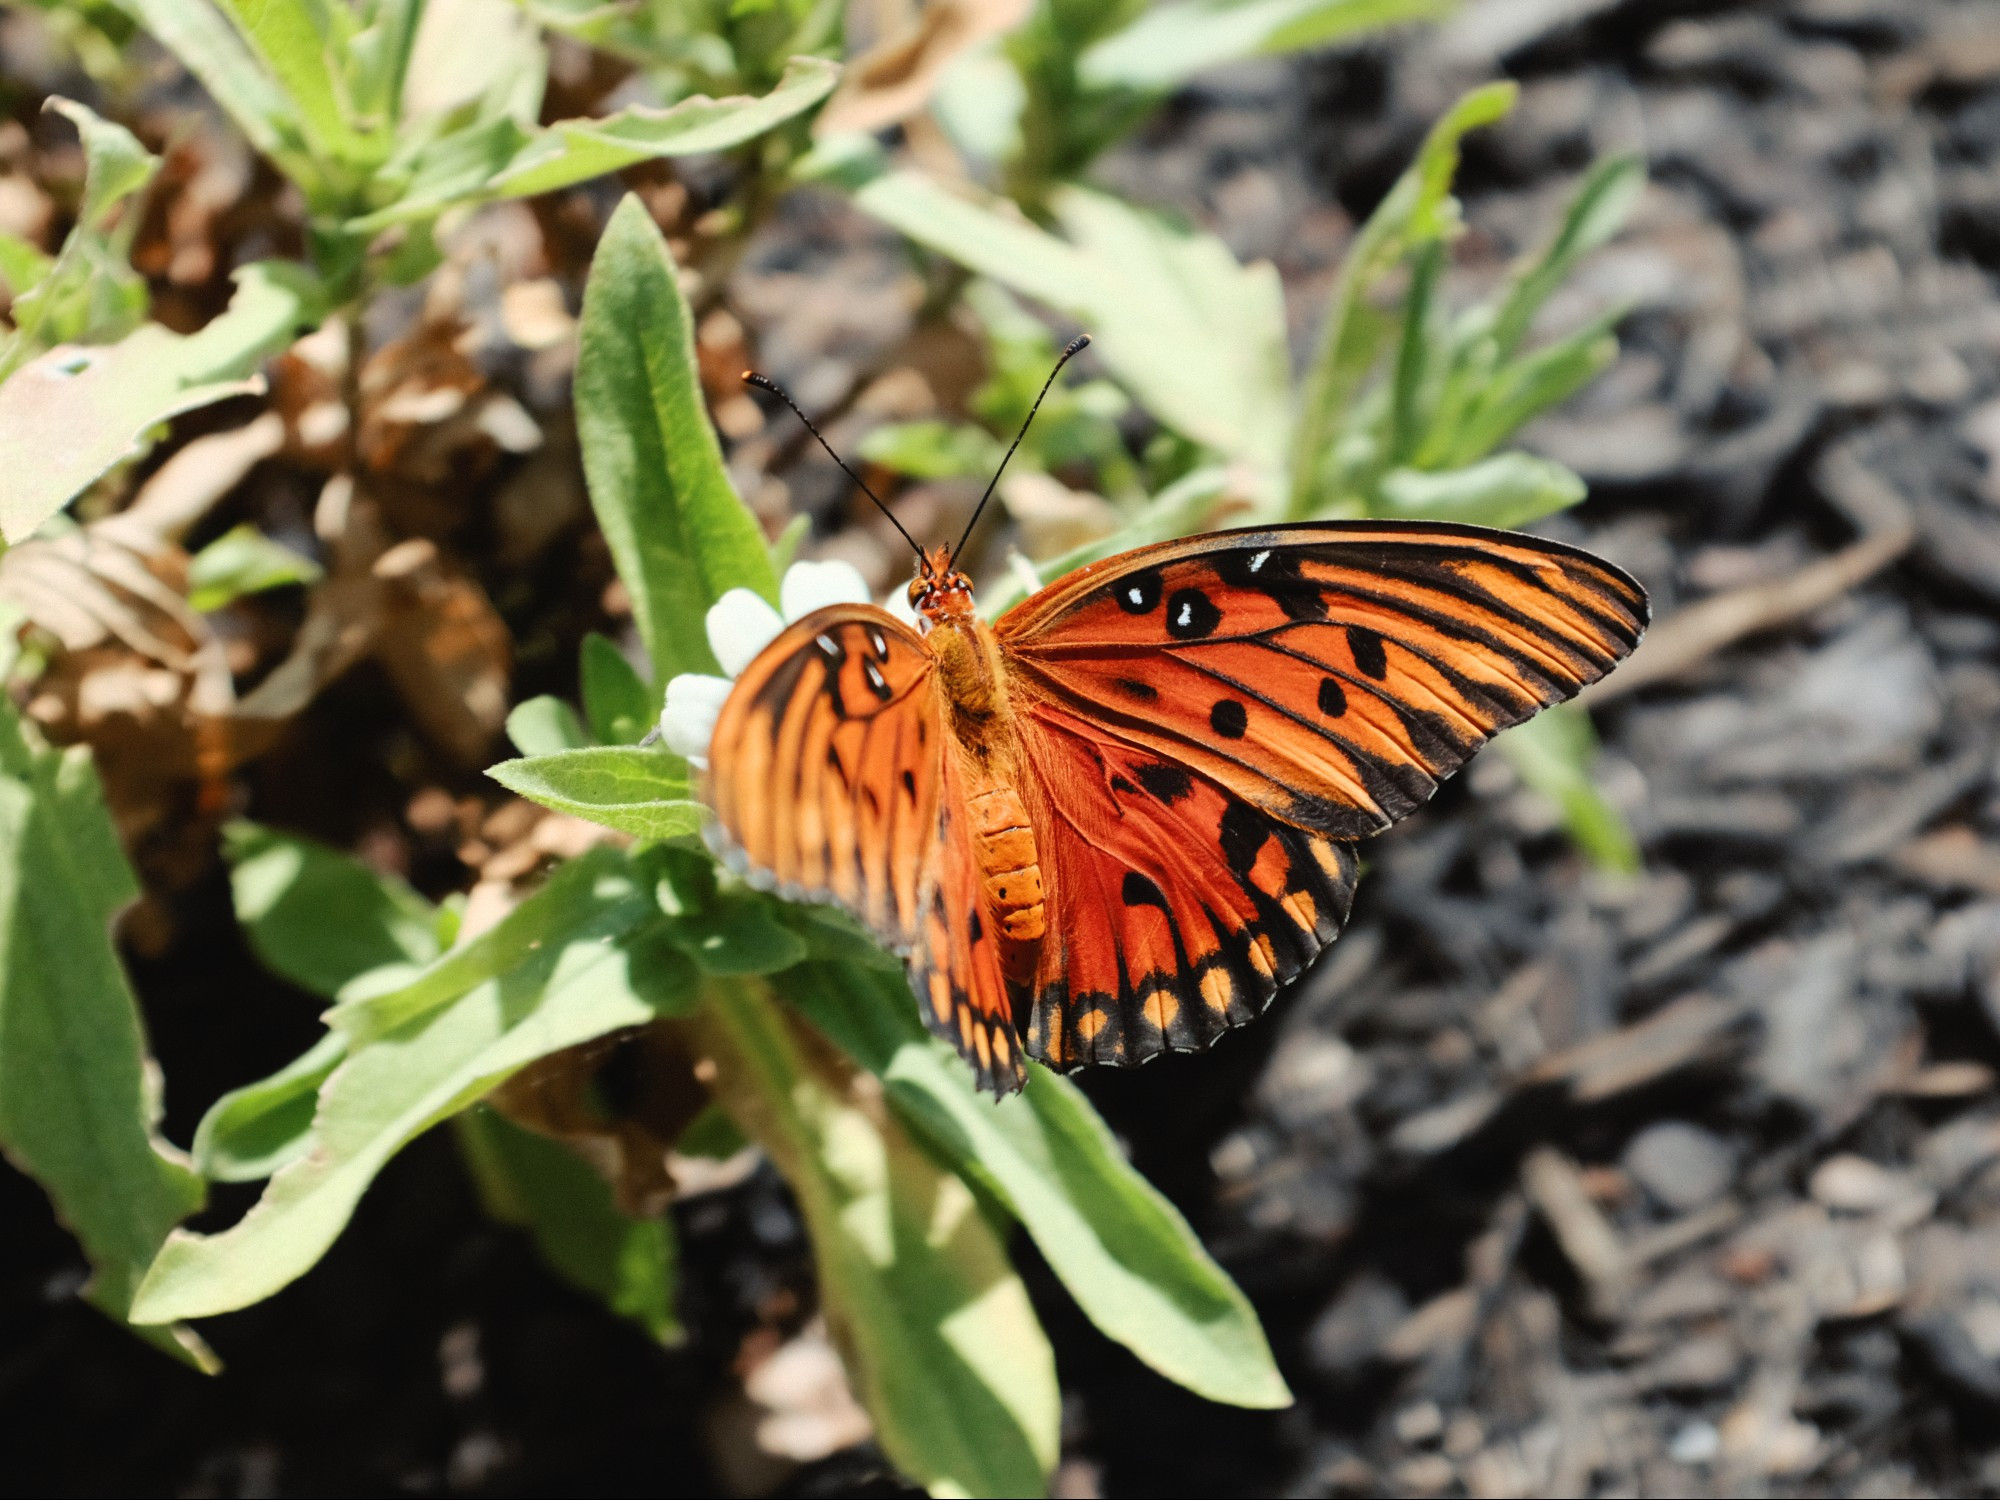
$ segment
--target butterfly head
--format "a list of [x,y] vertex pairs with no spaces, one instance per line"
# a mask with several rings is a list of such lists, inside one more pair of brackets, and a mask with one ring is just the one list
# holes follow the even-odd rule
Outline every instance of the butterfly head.
[[971,620],[975,612],[971,581],[954,566],[949,549],[942,546],[924,551],[917,574],[909,586],[908,599],[926,629],[948,621]]

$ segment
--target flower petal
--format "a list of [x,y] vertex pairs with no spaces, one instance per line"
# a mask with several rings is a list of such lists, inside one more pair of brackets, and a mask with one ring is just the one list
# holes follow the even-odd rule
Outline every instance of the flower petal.
[[660,722],[662,740],[670,750],[705,768],[707,755],[719,715],[734,685],[729,679],[705,674],[686,673],[677,675],[668,682]]
[[785,621],[791,623],[818,609],[837,604],[872,603],[872,598],[863,575],[852,564],[838,560],[798,562],[788,567],[781,584],[781,600]]
[[707,638],[712,651],[726,674],[731,677],[738,675],[784,628],[785,620],[764,598],[747,588],[731,588],[708,610],[705,621]]

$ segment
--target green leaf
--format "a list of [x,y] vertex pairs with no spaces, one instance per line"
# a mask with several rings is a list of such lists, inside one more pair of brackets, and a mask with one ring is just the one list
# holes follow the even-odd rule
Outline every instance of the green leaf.
[[1005,448],[988,433],[973,424],[929,419],[881,425],[870,432],[859,445],[859,454],[869,462],[920,480],[989,476],[996,470]]
[[1502,528],[1517,528],[1581,501],[1587,492],[1582,480],[1561,464],[1513,451],[1461,469],[1435,473],[1405,468],[1392,470],[1381,478],[1371,513],[1386,517],[1460,522]]
[[15,235],[0,233],[0,279],[11,298],[18,299],[37,285],[55,264],[54,259],[27,241]]
[[110,340],[128,332],[144,315],[149,295],[144,282],[126,263],[126,250],[137,224],[136,216],[128,213],[116,235],[106,233],[116,208],[151,179],[159,164],[128,131],[72,101],[53,97],[44,107],[67,116],[78,129],[87,162],[84,201],[56,260],[25,289],[18,289],[11,310],[14,332],[0,339],[0,380],[4,380],[43,345],[86,336]]
[[1458,226],[1457,209],[1449,190],[1459,162],[1461,141],[1465,133],[1503,118],[1512,109],[1519,86],[1504,81],[1485,85],[1464,96],[1431,130],[1413,165],[1400,177],[1348,247],[1331,298],[1318,349],[1300,395],[1299,419],[1291,441],[1291,513],[1300,517],[1316,510],[1321,468],[1342,416],[1349,410],[1381,346],[1380,321],[1365,317],[1364,297],[1415,247],[1450,236]]
[[331,999],[364,976],[378,983],[434,961],[439,951],[434,908],[401,880],[380,873],[331,847],[240,819],[223,830],[224,854],[231,866],[231,886],[237,917],[260,960],[274,972],[305,989]]
[[386,975],[378,984],[345,986],[339,1003],[326,1013],[327,1022],[357,1045],[403,1027],[418,1017],[458,999],[475,986],[525,967],[553,944],[590,938],[612,942],[657,913],[651,872],[639,869],[620,851],[600,846],[558,867],[538,891],[487,931],[448,951],[415,976]]
[[715,898],[672,924],[673,939],[705,973],[722,976],[773,973],[803,961],[809,954],[808,942],[777,918],[783,907],[775,899],[752,892],[737,892]]
[[1063,189],[1053,200],[1069,242],[1025,221],[1009,203],[949,188],[913,171],[884,171],[879,157],[849,141],[830,144],[817,155],[812,172],[846,188],[858,206],[908,237],[1088,325],[1104,363],[1164,424],[1264,470],[1281,465],[1289,425],[1290,381],[1281,286],[1269,264],[1241,267],[1220,240],[1082,188]]
[[1620,230],[1647,184],[1644,160],[1636,155],[1620,155],[1601,160],[1588,175],[1570,205],[1558,233],[1544,251],[1521,267],[1495,319],[1493,334],[1502,357],[1510,355],[1524,337],[1536,312],[1585,254],[1609,241]]
[[64,115],[78,129],[86,159],[86,188],[78,214],[79,224],[90,231],[101,231],[111,212],[126,198],[142,189],[158,170],[159,162],[126,128],[100,117],[86,106],[65,98],[51,97],[44,107]]
[[574,749],[498,763],[486,773],[517,794],[558,811],[573,814],[644,839],[665,839],[699,832],[703,805],[691,797],[684,761],[658,748],[618,745]]
[[[203,1204],[203,1185],[182,1156],[157,1136],[161,1088],[147,1056],[143,1023],[112,942],[114,917],[140,893],[123,855],[88,752],[79,747],[59,754],[31,746],[4,696],[0,698],[0,911],[0,1146],[12,1164],[40,1184],[93,1267],[85,1298],[114,1319],[125,1319],[136,1284],[172,1226]],[[206,1370],[217,1365],[193,1334],[170,1330],[155,1342]]]
[[249,378],[262,357],[289,342],[296,329],[320,315],[310,284],[295,270],[262,263],[237,272],[237,290],[227,310],[195,335],[183,336],[149,323],[110,347],[57,347],[22,367],[0,386],[0,471],[10,478],[0,497],[0,538],[10,545],[23,539],[114,464],[141,451],[150,429],[176,415],[231,396],[262,390],[261,378]]
[[777,1165],[794,1191],[813,1243],[823,1305],[858,1394],[874,1419],[881,1448],[900,1470],[936,1495],[1041,1496],[1057,1456],[1059,1404],[1052,1354],[1022,1285],[971,1187],[936,1164],[851,1078],[830,1048],[788,1025],[782,1011],[754,981],[712,980],[695,1025],[718,1069],[717,1098]]
[[264,1179],[309,1149],[319,1087],[348,1052],[346,1036],[330,1031],[306,1053],[272,1075],[224,1094],[209,1108],[198,1125],[191,1152],[197,1170],[210,1181],[238,1182]]
[[260,56],[296,110],[305,135],[322,152],[337,158],[351,156],[354,143],[333,68],[328,27],[334,11],[308,0],[222,0],[254,51]]
[[567,1282],[604,1302],[613,1313],[631,1320],[663,1344],[685,1337],[674,1308],[677,1253],[671,1222],[663,1217],[632,1219],[620,1212],[604,1179],[566,1146],[517,1125],[490,1108],[479,1106],[457,1116],[459,1137],[486,1209],[498,1220],[528,1229],[545,1261]]
[[632,601],[635,619],[651,660],[655,695],[678,672],[718,670],[704,633],[706,610],[730,587],[745,586],[776,602],[777,583],[759,526],[730,486],[703,399],[692,339],[692,319],[664,241],[637,197],[627,197],[616,210],[599,244],[584,300],[575,388],[577,419],[592,504]]
[[[1492,370],[1483,363],[1478,373],[1462,380],[1466,399],[1444,411],[1417,460],[1433,466],[1468,463],[1480,457],[1542,411],[1566,399],[1615,361],[1618,345],[1610,330],[1624,316],[1624,308],[1613,308],[1562,339]],[[1497,344],[1488,338],[1481,352],[1497,352]]]
[[1282,465],[1290,424],[1290,367],[1281,284],[1269,263],[1241,266],[1220,239],[1176,225],[1103,194],[1072,187],[1056,195],[1055,210],[1073,241],[1099,272],[1091,326],[1102,359],[1162,422],[1228,456],[1275,471]]
[[1492,744],[1510,762],[1525,784],[1556,804],[1573,841],[1602,868],[1619,873],[1634,873],[1642,866],[1638,847],[1622,815],[1599,793],[1589,773],[1598,745],[1587,712],[1575,704],[1563,704],[1500,734]]
[[923,1034],[900,977],[866,977],[838,966],[812,963],[787,976],[782,991],[859,1062],[884,1078],[892,1105],[942,1161],[983,1188],[1015,1215],[1093,1323],[1161,1374],[1212,1400],[1250,1407],[1282,1407],[1292,1402],[1249,1301],[1206,1252],[1181,1215],[1125,1160],[1109,1130],[1080,1092],[1057,1075],[1031,1062],[1026,1090],[996,1103],[975,1093],[967,1068],[950,1050]]
[[585,635],[580,652],[581,695],[590,728],[597,742],[614,745],[633,745],[659,720],[660,706],[627,658],[611,640],[595,632]]
[[1438,15],[1450,9],[1452,0],[1233,0],[1182,0],[1149,8],[1135,23],[1090,47],[1080,58],[1079,73],[1090,86],[1168,91],[1204,69],[1249,57],[1328,43],[1358,32]]
[[246,521],[211,542],[189,561],[189,606],[202,613],[218,610],[244,595],[295,584],[312,584],[325,576],[319,564],[268,537]]
[[[133,1321],[151,1323],[219,1314],[263,1300],[310,1269],[337,1237],[369,1183],[394,1154],[423,1131],[467,1107],[520,1068],[555,1051],[683,1009],[693,1001],[693,975],[685,961],[658,939],[657,929],[603,928],[594,910],[563,907],[559,914],[583,919],[576,924],[542,923],[546,939],[510,964],[384,1031],[349,1036],[350,1054],[322,1084],[309,1149],[279,1168],[245,1218],[213,1236],[176,1231],[162,1248],[133,1301]],[[547,888],[500,924],[505,927],[547,896]]]
[[198,79],[255,148],[276,157],[298,128],[296,112],[235,31],[206,0],[115,0]]
[[593,739],[568,703],[549,695],[541,695],[516,705],[508,714],[505,725],[509,739],[525,756],[534,757],[591,747]]
[[764,96],[689,97],[663,110],[634,105],[609,116],[561,120],[540,131],[525,131],[511,121],[491,122],[440,140],[424,153],[404,194],[394,204],[349,223],[350,231],[369,234],[396,222],[431,216],[453,205],[497,197],[528,197],[550,192],[649,160],[722,151],[745,143],[811,108],[830,93],[838,79],[838,66],[818,57],[794,57],[777,86]]

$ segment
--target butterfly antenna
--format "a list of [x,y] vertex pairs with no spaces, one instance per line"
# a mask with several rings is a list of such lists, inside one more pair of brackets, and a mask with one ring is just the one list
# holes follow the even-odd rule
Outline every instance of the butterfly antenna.
[[1079,335],[1065,348],[1045,382],[1019,432],[1003,458],[951,555],[955,561],[964,548],[1009,462],[1025,437],[1027,431],[1040,407],[1065,365],[1091,342],[1089,335]]
[[882,500],[830,445],[816,426],[784,389],[758,372],[746,371],[741,376],[742,382],[774,394],[791,409],[819,444],[848,477],[874,502],[895,529],[912,548],[920,563],[926,563],[924,551]]

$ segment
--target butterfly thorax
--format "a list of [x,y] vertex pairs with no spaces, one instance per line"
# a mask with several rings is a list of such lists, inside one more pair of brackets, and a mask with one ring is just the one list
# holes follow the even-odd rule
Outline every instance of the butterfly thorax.
[[1007,677],[997,637],[972,607],[971,591],[961,575],[946,572],[932,587],[912,591],[926,623],[953,754],[964,786],[970,836],[988,914],[1001,939],[1003,968],[1014,978],[1032,973],[1034,949],[1046,930],[1043,883],[1038,852],[1021,790],[1024,759],[1009,703]]

